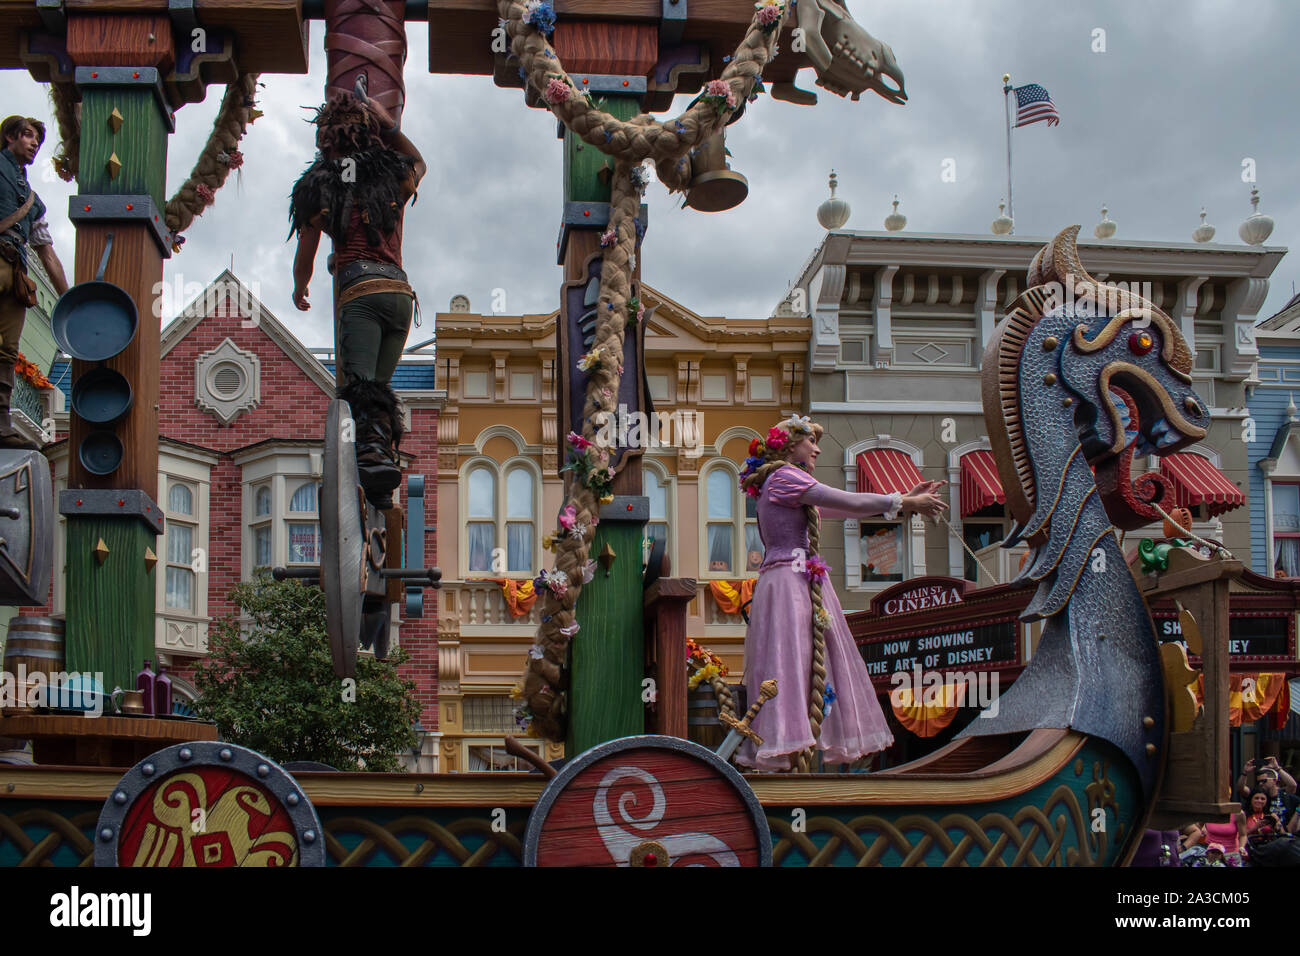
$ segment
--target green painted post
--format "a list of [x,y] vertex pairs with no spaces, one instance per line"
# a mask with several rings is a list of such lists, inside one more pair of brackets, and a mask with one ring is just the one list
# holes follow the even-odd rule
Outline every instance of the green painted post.
[[[162,119],[156,95],[151,88],[87,87],[82,92],[82,137],[79,158],[78,186],[81,193],[95,195],[149,195],[160,211],[166,203],[165,186],[168,131]],[[109,165],[115,156],[116,164]]]
[[[603,506],[589,556],[597,560],[595,578],[583,588],[575,611],[582,629],[571,645],[568,731],[565,752],[571,757],[605,741],[644,733],[645,706],[642,699],[645,665],[641,553],[644,525],[648,517],[648,499],[640,496],[640,458],[633,458],[615,480],[615,491],[623,489],[636,494],[616,496],[614,503]],[[564,199],[566,203],[608,204],[614,160],[565,129],[564,140]],[[586,274],[586,259],[598,248],[595,237],[607,227],[602,222],[588,226],[581,219],[573,226],[563,253],[566,279]],[[595,93],[596,101],[610,114],[625,121],[641,113],[638,97]],[[606,545],[616,555],[607,573],[599,558]],[[561,374],[559,388],[567,388],[567,369]],[[641,375],[641,369],[627,368],[625,375]]]
[[[155,532],[142,521],[107,515],[89,515],[82,517],[70,516],[67,522],[67,581],[65,649],[67,671],[102,673],[105,691],[117,686],[133,689],[136,675],[145,659],[155,659],[155,569],[147,569],[143,558],[146,548],[156,548]],[[101,565],[95,553],[101,539],[108,550]]]
[[[642,542],[649,499],[637,496],[616,496],[613,503],[603,506],[590,553],[597,561],[594,580],[584,587],[575,610],[582,629],[571,646],[569,706],[570,710],[565,753],[571,757],[608,740],[644,733],[643,681],[645,669],[642,564]],[[599,557],[607,544],[616,555],[607,572]]]
[[[566,202],[594,202],[609,203],[611,195],[609,178],[615,161],[597,148],[586,143],[566,128],[564,134],[564,198]],[[620,120],[629,120],[640,113],[639,99],[632,97],[611,95],[606,98],[602,105],[606,112]],[[607,168],[610,172],[602,174],[601,170]]]

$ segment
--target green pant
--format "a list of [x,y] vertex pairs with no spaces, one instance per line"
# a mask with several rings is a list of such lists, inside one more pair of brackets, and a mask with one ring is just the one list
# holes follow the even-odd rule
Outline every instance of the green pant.
[[386,384],[390,381],[405,345],[413,313],[413,299],[398,291],[361,296],[344,305],[339,320],[338,343],[338,360],[344,372],[343,382],[356,378],[372,380]]

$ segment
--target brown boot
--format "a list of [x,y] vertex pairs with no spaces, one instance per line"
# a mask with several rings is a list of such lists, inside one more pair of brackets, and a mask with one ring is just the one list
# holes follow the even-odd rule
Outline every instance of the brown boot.
[[10,405],[14,382],[14,366],[0,364],[0,448],[37,450],[39,446],[26,438],[13,426],[10,415]]

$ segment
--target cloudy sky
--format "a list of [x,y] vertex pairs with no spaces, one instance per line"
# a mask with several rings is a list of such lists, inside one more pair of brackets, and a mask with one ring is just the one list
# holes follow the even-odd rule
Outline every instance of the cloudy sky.
[[[905,74],[910,101],[900,108],[868,93],[856,103],[823,92],[817,107],[799,107],[763,96],[727,134],[733,166],[750,180],[750,199],[732,212],[709,214],[686,210],[657,183],[649,190],[650,229],[643,255],[645,280],[700,314],[760,318],[769,314],[824,233],[814,218],[832,167],[854,211],[847,228],[878,230],[896,192],[910,231],[986,234],[1005,187],[1005,132],[1001,75],[1047,87],[1062,117],[1059,127],[1038,124],[1014,131],[1016,232],[1022,236],[1046,236],[1075,221],[1089,233],[1107,202],[1120,241],[1188,241],[1204,204],[1222,242],[1240,245],[1236,227],[1251,212],[1242,161],[1253,158],[1264,210],[1278,222],[1268,245],[1300,246],[1300,134],[1292,108],[1300,80],[1293,39],[1300,34],[1300,5],[1288,0],[1145,0],[1141,3],[1095,0],[1069,5],[1038,0],[910,0],[881,5],[849,0],[848,7],[872,34],[890,43]],[[561,149],[550,114],[524,107],[520,91],[496,89],[488,78],[430,75],[427,71],[427,23],[412,23],[405,131],[422,150],[431,169],[406,224],[404,260],[427,313],[445,309],[452,295],[466,293],[476,311],[490,309],[493,289],[504,289],[508,312],[545,312],[557,306],[560,275],[554,256],[561,202]],[[218,195],[216,205],[190,228],[184,252],[166,262],[168,279],[207,283],[229,264],[308,345],[331,345],[328,284],[321,251],[307,315],[291,304],[293,244],[286,243],[288,188],[311,158],[313,138],[303,107],[320,102],[324,83],[323,24],[312,30],[312,70],[308,76],[265,75],[260,118],[244,140],[245,166]],[[170,147],[168,185],[180,184],[208,133],[221,93],[214,88],[205,102],[183,108]],[[45,88],[23,73],[0,74],[2,112],[50,117]],[[63,216],[71,188],[37,172],[32,178],[50,208],[57,250],[71,260],[74,232]],[[1285,258],[1275,274],[1261,318],[1281,308],[1300,278],[1299,255]],[[941,179],[946,160],[955,161],[956,182]],[[50,140],[36,161],[42,165],[55,150]],[[1097,30],[1104,30],[1105,53],[1095,51]],[[815,90],[810,69],[799,84]],[[409,342],[427,337],[429,322]]]

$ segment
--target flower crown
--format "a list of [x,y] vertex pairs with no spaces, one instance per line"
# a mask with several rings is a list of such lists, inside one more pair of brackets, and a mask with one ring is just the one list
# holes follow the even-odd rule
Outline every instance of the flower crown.
[[[806,437],[814,437],[816,433],[810,416],[792,416],[770,428],[766,438],[756,438],[750,443],[742,472],[739,477],[740,482],[746,493],[752,497],[759,497],[760,489],[753,484],[745,485],[746,480],[760,467],[770,461],[777,460],[794,444]],[[807,469],[804,463],[794,462],[795,466]]]

